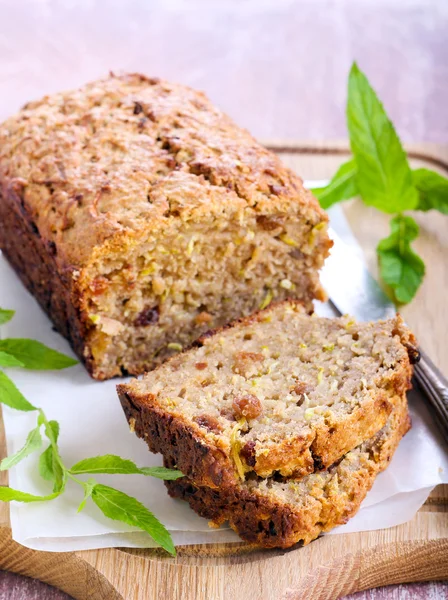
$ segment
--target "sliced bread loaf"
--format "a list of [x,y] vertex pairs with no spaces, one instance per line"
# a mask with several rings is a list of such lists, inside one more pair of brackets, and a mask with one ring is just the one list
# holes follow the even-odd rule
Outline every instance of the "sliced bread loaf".
[[174,358],[139,380],[117,386],[119,395],[131,428],[146,441],[153,452],[160,452],[199,485],[222,487],[243,479],[252,471],[264,478],[274,473],[298,479],[317,469],[325,468],[383,428],[392,409],[391,398],[404,393],[410,386],[411,368],[409,350],[413,356],[415,340],[400,318],[374,323],[357,323],[347,317],[332,319],[309,316],[300,303],[291,301],[278,304],[200,339],[196,346]]
[[[289,547],[297,543],[307,544],[324,532],[345,522],[355,514],[378,473],[386,468],[400,440],[410,427],[410,423],[405,396],[397,398],[393,412],[386,424],[375,436],[347,454],[339,463],[322,472],[312,474],[298,482],[293,480],[263,479],[253,477],[230,488],[218,490],[198,486],[187,478],[166,482],[170,495],[187,501],[198,514],[211,520],[211,526],[219,526],[226,521],[244,540],[265,547]],[[167,460],[166,466],[175,466]]]

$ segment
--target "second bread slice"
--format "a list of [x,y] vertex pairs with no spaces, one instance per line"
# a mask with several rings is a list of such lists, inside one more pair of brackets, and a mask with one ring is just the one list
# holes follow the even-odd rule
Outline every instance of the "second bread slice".
[[307,315],[302,304],[285,301],[204,337],[191,349],[170,360],[142,379],[118,386],[119,397],[131,427],[145,441],[153,452],[160,452],[197,484],[214,488],[232,485],[252,471],[264,478],[274,473],[298,479],[316,470],[328,467],[349,451],[378,432],[385,424],[392,409],[391,398],[402,395],[409,388],[412,371],[410,358],[415,354],[415,339],[400,318],[374,323],[357,323],[347,317],[331,319]]
[[[394,409],[386,424],[375,436],[348,453],[339,461],[327,470],[309,475],[299,482],[289,479],[274,478],[264,479],[253,477],[230,488],[215,490],[205,487],[199,487],[192,481],[186,478],[166,482],[170,496],[188,501],[194,511],[211,521],[211,526],[218,527],[226,521],[245,540],[263,547],[281,547],[286,548],[298,543],[307,544],[322,533],[347,522],[356,513],[378,474],[387,467],[401,439],[410,428],[410,422],[405,395],[394,399]],[[171,463],[165,461],[165,466],[172,467]]]

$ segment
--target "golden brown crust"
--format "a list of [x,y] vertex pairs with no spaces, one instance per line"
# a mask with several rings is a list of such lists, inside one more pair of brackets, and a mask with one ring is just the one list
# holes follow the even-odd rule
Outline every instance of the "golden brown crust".
[[[78,90],[57,94],[29,104],[0,126],[0,195],[1,209],[0,243],[26,285],[36,296],[62,333],[67,336],[93,376],[100,379],[122,374],[121,364],[104,365],[95,355],[101,356],[101,329],[89,320],[89,296],[97,265],[102,259],[123,258],[130,249],[163,231],[173,222],[202,221],[230,207],[234,213],[247,211],[263,219],[299,215],[308,230],[328,220],[312,194],[304,189],[301,179],[284,166],[274,154],[265,149],[210,103],[203,94],[182,86],[136,74],[128,74],[91,83]],[[321,266],[331,244],[325,231],[319,231],[314,272]],[[126,365],[127,372],[138,374],[154,364],[143,356],[135,365]],[[310,281],[310,301],[321,294],[317,284]],[[19,247],[18,230],[25,232],[23,249]]]
[[[395,399],[396,407],[386,427],[371,440],[347,455],[336,465],[323,473],[311,475],[303,481],[293,502],[282,501],[276,493],[274,483],[271,488],[257,489],[241,483],[230,488],[217,490],[199,486],[187,478],[166,482],[169,493],[172,497],[185,499],[199,515],[211,520],[215,527],[228,521],[233,529],[246,541],[265,547],[279,547],[286,548],[294,545],[308,543],[324,532],[348,521],[358,510],[366,494],[373,484],[376,475],[387,467],[401,439],[410,428],[410,421],[405,397]],[[166,459],[165,464],[171,467],[175,464]]]
[[[91,83],[78,90],[57,94],[29,104],[0,126],[0,176],[4,188],[12,185],[23,188],[23,201],[43,238],[55,244],[57,261],[62,266],[84,267],[96,255],[123,243],[125,237],[137,237],[167,220],[193,210],[209,211],[213,203],[234,203],[240,207],[250,206],[260,214],[299,211],[307,215],[314,225],[327,219],[314,197],[303,188],[301,179],[284,166],[276,156],[258,144],[250,134],[237,126],[201,93],[186,87],[136,74],[128,74]],[[176,201],[178,188],[183,190],[182,202]]]

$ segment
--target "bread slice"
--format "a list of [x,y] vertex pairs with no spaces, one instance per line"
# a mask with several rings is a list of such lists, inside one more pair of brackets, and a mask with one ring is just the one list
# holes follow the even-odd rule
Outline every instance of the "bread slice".
[[331,245],[327,232],[327,217],[312,194],[304,189],[301,179],[209,102],[203,94],[183,86],[136,74],[128,74],[91,83],[78,90],[57,94],[30,103],[0,126],[0,246],[29,290],[33,293],[60,332],[68,338],[94,378],[103,379],[118,375],[143,373],[189,344],[209,328],[216,328],[267,305],[272,299],[300,298],[311,311],[313,298],[324,298],[317,276]]
[[326,468],[383,427],[392,409],[391,398],[404,393],[410,387],[411,369],[409,352],[414,349],[415,339],[399,317],[387,321],[372,323],[357,323],[348,317],[331,319],[308,315],[299,302],[285,301],[202,338],[192,348],[139,379],[117,387],[128,421],[139,437],[144,438],[153,452],[160,452],[199,485],[214,487],[232,485],[252,471],[264,478],[274,473],[298,479],[317,469]]
[[[307,544],[322,533],[344,523],[358,511],[361,503],[374,482],[376,475],[387,467],[400,440],[410,427],[410,423],[405,396],[396,399],[394,410],[386,424],[375,436],[347,454],[337,463],[327,470],[309,475],[301,481],[251,478],[230,488],[218,490],[198,486],[187,478],[166,482],[170,496],[187,500],[196,513],[211,520],[211,526],[219,526],[226,521],[230,522],[231,527],[246,541],[265,547],[279,547],[286,548],[298,543]],[[168,460],[166,466],[174,466]]]

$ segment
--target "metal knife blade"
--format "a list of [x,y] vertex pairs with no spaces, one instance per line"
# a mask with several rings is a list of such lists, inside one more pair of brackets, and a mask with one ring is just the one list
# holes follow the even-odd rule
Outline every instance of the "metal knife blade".
[[[340,314],[349,314],[360,321],[367,321],[390,318],[396,316],[396,310],[392,301],[388,298],[374,278],[370,275],[365,264],[350,247],[337,234],[331,227],[328,232],[334,243],[332,248],[323,268],[320,273],[320,280],[330,299],[330,303]],[[309,189],[323,187],[328,184],[329,180],[304,180],[304,186]]]
[[363,262],[350,247],[341,240],[334,230],[330,228],[329,234],[334,244],[321,272],[321,282],[329,296],[331,304],[342,314],[349,314],[360,321],[367,321],[390,318],[395,316],[396,312],[395,306],[382,290],[376,280],[371,276]]

